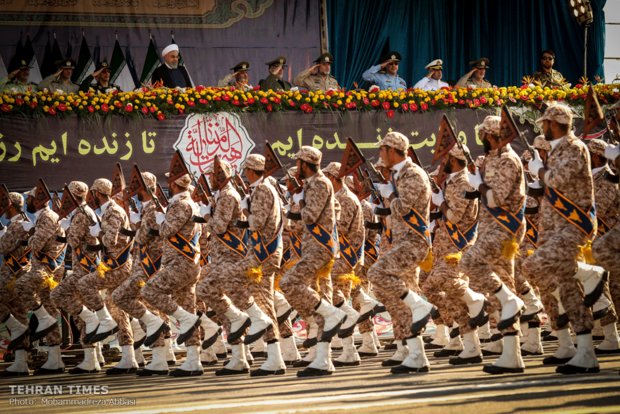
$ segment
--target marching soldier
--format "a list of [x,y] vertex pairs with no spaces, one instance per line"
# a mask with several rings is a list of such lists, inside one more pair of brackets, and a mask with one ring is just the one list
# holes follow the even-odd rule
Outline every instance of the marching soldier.
[[[360,284],[359,276],[357,274],[363,265],[364,253],[364,239],[365,231],[363,210],[358,199],[339,176],[341,166],[340,162],[332,162],[322,171],[332,184],[335,193],[335,197],[340,206],[340,212],[337,221],[338,236],[340,248],[340,256],[335,262],[332,270],[333,294],[333,304],[347,314],[347,319],[357,322],[361,315],[348,304],[352,288]],[[361,360],[354,343],[353,336],[354,324],[346,331],[339,332],[339,336],[343,339],[343,352],[334,362],[335,366],[348,366],[359,365]]]
[[16,282],[16,290],[25,310],[32,310],[38,322],[35,332],[31,334],[31,342],[45,337],[48,347],[48,356],[44,365],[33,373],[37,375],[64,373],[64,363],[62,362],[60,346],[61,340],[57,319],[59,312],[50,297],[50,292],[57,284],[64,269],[63,265],[66,248],[65,232],[58,223],[58,214],[52,211],[46,202],[43,206],[35,204],[35,196],[40,190],[36,187],[27,193],[26,203],[27,211],[35,216],[35,223],[27,221],[22,222],[22,228],[28,232],[33,229],[33,233],[28,241],[28,245],[32,252],[32,267],[30,271],[19,278]]
[[6,370],[2,372],[2,376],[15,376],[30,375],[27,360],[27,351],[28,321],[26,315],[27,310],[23,308],[23,303],[18,296],[15,287],[17,280],[31,270],[31,250],[28,245],[28,233],[23,226],[25,215],[22,210],[24,202],[22,195],[12,191],[9,195],[9,205],[5,213],[9,221],[7,228],[3,229],[0,239],[0,253],[4,258],[0,272],[0,321],[5,324],[10,331],[10,342],[8,346],[8,350],[14,350],[15,358],[13,363]]
[[478,237],[475,243],[464,255],[460,263],[461,269],[470,279],[469,283],[475,290],[494,295],[491,299],[491,316],[498,307],[502,309],[499,318],[494,317],[498,329],[503,335],[501,356],[493,364],[485,366],[483,370],[491,375],[512,372],[523,372],[524,366],[520,351],[520,341],[515,326],[522,311],[523,301],[515,295],[514,272],[514,258],[525,232],[524,214],[525,204],[525,186],[523,166],[518,155],[513,151],[509,144],[503,145],[500,140],[500,116],[487,116],[480,127],[486,155],[481,168],[476,168],[475,174],[467,174],[469,185],[480,192],[482,208],[479,222]]
[[[95,311],[99,324],[95,331],[86,332],[85,343],[92,343],[100,341],[117,332],[119,344],[122,348],[122,358],[117,365],[108,369],[105,374],[111,375],[135,373],[138,367],[134,352],[132,335],[128,316],[112,299],[114,292],[130,274],[132,263],[131,253],[133,232],[129,228],[130,223],[125,210],[116,203],[111,197],[112,183],[104,178],[97,178],[90,188],[100,207],[101,215],[101,221],[90,226],[89,231],[91,236],[101,239],[102,259],[96,270],[82,277],[77,283],[84,305],[88,308]],[[104,289],[108,289],[107,306],[99,292]],[[89,325],[91,321],[87,319],[85,324]]]
[[[486,322],[485,297],[469,288],[457,266],[461,256],[473,245],[477,232],[478,200],[468,200],[464,193],[472,191],[467,180],[466,159],[464,151],[455,144],[448,155],[444,171],[448,175],[442,190],[431,195],[432,201],[440,210],[442,215],[435,227],[435,235],[433,241],[433,251],[434,261],[433,268],[423,286],[423,290],[430,301],[438,306],[440,314],[453,318],[458,324],[460,333],[463,337],[463,350],[459,355],[449,360],[450,364],[457,365],[482,362],[481,351],[476,328]],[[444,299],[438,294],[444,292]]]
[[320,169],[322,155],[320,151],[310,146],[303,146],[295,155],[298,176],[305,180],[303,191],[293,195],[293,202],[299,205],[301,217],[305,227],[302,237],[302,257],[282,278],[280,285],[288,301],[302,316],[314,313],[314,318],[318,326],[316,350],[316,357],[310,365],[297,373],[298,377],[330,375],[334,370],[330,354],[330,342],[340,328],[345,330],[358,321],[345,321],[347,315],[324,298],[312,287],[322,285],[322,289],[331,287],[330,275],[337,250],[337,241],[334,192],[332,185]]
[[[161,312],[174,317],[180,324],[180,333],[176,340],[178,344],[185,343],[187,351],[186,358],[182,365],[170,373],[171,376],[195,376],[204,374],[199,354],[200,339],[197,330],[201,320],[195,313],[196,300],[195,289],[200,273],[200,252],[198,242],[201,232],[200,225],[192,220],[198,212],[198,207],[192,200],[188,188],[192,180],[188,173],[177,178],[173,177],[169,178],[169,187],[172,197],[165,213],[156,212],[156,222],[159,226],[159,235],[163,241],[161,264],[159,271],[147,281],[141,292],[142,297],[146,304]],[[161,319],[146,309],[139,318],[146,326],[145,346],[153,345],[161,334],[168,332],[171,328]],[[153,370],[162,371],[162,367],[159,363]]]
[[539,246],[534,253],[525,260],[522,268],[527,280],[542,274],[537,283],[543,291],[552,292],[558,301],[545,306],[553,325],[563,307],[577,336],[578,349],[575,353],[568,327],[556,330],[560,346],[553,357],[556,363],[568,362],[556,368],[556,372],[566,374],[592,372],[598,372],[599,368],[592,341],[593,314],[589,308],[600,296],[604,288],[603,269],[576,261],[581,247],[591,237],[595,229],[593,184],[589,153],[585,145],[571,132],[572,122],[572,111],[567,105],[557,104],[548,107],[537,122],[542,123],[544,135],[552,147],[545,165],[538,154],[528,163],[529,171],[541,181],[546,187],[541,207],[541,221],[539,236]]
[[[71,218],[67,217],[60,220],[60,224],[67,232],[67,241],[72,250],[72,261],[73,267],[72,272],[67,274],[51,294],[52,299],[58,308],[64,310],[70,315],[77,319],[84,356],[84,360],[68,372],[72,374],[95,373],[101,371],[97,358],[95,345],[84,340],[87,333],[92,333],[97,329],[99,321],[95,313],[83,305],[81,294],[77,285],[81,278],[95,271],[100,262],[99,254],[100,246],[98,239],[90,234],[89,227],[97,222],[96,213],[86,204],[86,197],[89,190],[87,184],[79,181],[71,181],[67,187],[79,206],[74,211]],[[66,193],[63,197],[70,197]]]
[[409,146],[409,139],[399,132],[388,132],[378,144],[380,148],[380,157],[385,165],[392,170],[392,182],[387,184],[376,184],[381,196],[390,203],[391,233],[392,241],[391,248],[380,256],[378,260],[368,271],[368,277],[379,300],[385,305],[394,322],[394,333],[395,341],[406,341],[408,354],[401,364],[390,369],[393,374],[429,371],[429,364],[424,352],[424,345],[421,333],[435,308],[417,293],[410,289],[404,279],[406,274],[414,274],[413,284],[417,286],[418,266],[429,256],[431,243],[428,228],[430,197],[430,183],[427,174],[408,157],[406,153]]

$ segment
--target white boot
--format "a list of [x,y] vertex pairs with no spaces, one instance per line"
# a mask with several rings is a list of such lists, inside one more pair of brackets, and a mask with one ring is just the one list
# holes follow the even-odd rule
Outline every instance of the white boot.
[[285,374],[286,370],[286,366],[282,356],[280,345],[281,344],[277,341],[267,344],[267,359],[260,368],[256,370],[251,372],[250,376],[254,376],[281,375]]
[[48,313],[43,305],[40,306],[32,312],[36,315],[38,323],[36,330],[32,338],[33,341],[45,337],[48,333],[54,329],[57,324],[57,320]]
[[31,375],[28,366],[28,358],[27,351],[23,349],[19,349],[14,351],[14,362],[3,372],[0,375],[5,377],[12,376],[26,376]]
[[[347,314],[338,308],[330,304],[322,298],[315,312],[324,317],[324,324],[322,336],[318,341],[327,342],[329,348],[329,341],[336,335],[343,324],[351,321],[345,321]],[[353,323],[357,322],[357,318]]]
[[254,303],[244,311],[250,317],[251,323],[248,333],[245,337],[244,342],[247,345],[251,344],[264,335],[267,330],[272,326],[274,322],[264,313],[256,303]]
[[479,363],[483,362],[479,339],[476,330],[473,330],[463,334],[463,349],[457,356],[449,358],[449,364],[454,365],[461,365]]
[[291,364],[301,359],[301,356],[298,350],[295,340],[295,335],[288,336],[290,337],[280,339],[283,360],[284,360],[286,364]]
[[400,365],[396,366],[391,369],[392,374],[421,373],[430,372],[429,362],[424,351],[424,344],[422,336],[419,335],[413,338],[407,339],[407,345],[409,352],[407,356]]
[[8,349],[11,350],[18,346],[26,336],[27,330],[27,326],[18,321],[13,315],[9,315],[8,319],[4,322],[10,331],[10,341]]
[[249,365],[252,366],[254,361],[254,357],[252,354],[249,346],[246,346],[244,347],[246,355],[246,360],[247,360]]
[[225,358],[227,355],[227,349],[222,335],[220,333],[217,338],[215,344],[214,342],[213,348],[218,358]]
[[613,304],[604,292],[596,301],[592,307],[593,316],[594,320],[599,320],[609,313],[613,306]]
[[102,341],[108,337],[108,336],[112,335],[118,331],[118,324],[114,321],[105,305],[99,310],[95,312],[99,321],[99,325],[97,329],[95,334],[90,339],[90,343],[95,342]]
[[495,294],[501,305],[501,317],[497,324],[497,329],[502,330],[508,328],[518,321],[518,319],[521,314],[524,303],[521,299],[510,290],[506,285],[502,284],[501,288]]
[[397,348],[394,354],[388,359],[382,362],[382,366],[395,366],[400,365],[405,358],[409,355],[409,350],[406,345],[402,344],[402,340],[395,340]]
[[541,339],[541,330],[540,326],[530,327],[528,325],[527,332],[526,340],[521,346],[521,351],[522,355],[542,355],[544,352]]
[[143,352],[141,347],[135,348],[135,342],[134,345],[135,358],[138,365],[138,367],[144,367],[146,362],[144,357]]
[[186,345],[186,349],[187,351],[185,360],[178,368],[171,372],[170,371],[170,376],[177,377],[198,376],[203,375],[204,372],[202,364],[200,360],[200,356],[199,345]]
[[58,374],[64,372],[65,368],[61,353],[60,346],[48,346],[48,352],[47,359],[43,366],[37,370],[35,370],[34,375]]
[[554,354],[551,356],[543,359],[543,365],[554,365],[563,364],[567,362],[576,354],[576,350],[573,344],[573,342],[568,328],[565,328],[554,331],[558,339],[558,347]]
[[169,372],[168,365],[166,358],[166,346],[162,346],[158,347],[152,347],[152,355],[151,362],[145,366],[145,368],[139,371],[136,375],[141,376],[164,375],[168,375]]
[[152,313],[147,309],[144,314],[140,319],[145,324],[146,328],[146,338],[144,342],[144,346],[150,346],[158,339],[159,335],[164,334],[170,330],[170,327],[160,318]]
[[218,359],[213,346],[210,347],[204,350],[203,348],[201,352],[200,353],[200,359],[203,366],[208,366],[217,364],[218,360]]
[[620,341],[617,330],[616,323],[615,322],[602,326],[604,334],[604,340],[596,347],[595,352],[597,354],[615,354],[620,353]]
[[96,351],[96,347],[92,346],[94,347],[83,348],[84,358],[82,362],[73,368],[68,371],[69,374],[88,374],[100,372],[101,368],[97,360]]
[[316,357],[316,351],[317,353],[316,344],[308,349],[308,351],[301,361],[306,362],[309,363],[304,366],[306,366],[310,364]]
[[605,284],[608,277],[608,273],[603,267],[588,264],[581,262],[577,262],[577,271],[574,276],[583,286],[585,295],[584,300],[584,305],[587,307],[591,307],[603,293]]
[[251,354],[254,356],[258,357],[262,357],[266,356],[266,347],[267,345],[263,338],[260,338],[252,344],[251,350]]
[[604,339],[604,333],[600,324],[600,321],[595,319],[594,322],[594,326],[592,330],[593,339],[595,340],[599,339]]
[[81,312],[78,315],[79,318],[83,320],[85,324],[84,331],[84,342],[88,344],[94,335],[96,334],[99,323],[96,313],[87,308],[84,305]]
[[484,324],[488,321],[488,316],[485,311],[485,307],[486,299],[484,295],[467,288],[465,293],[460,299],[467,305],[469,318],[469,325],[473,328],[479,327]]
[[[485,356],[501,355],[503,351],[503,338],[499,338],[499,339],[489,342],[482,346],[482,354]],[[496,329],[492,329],[491,332],[492,333],[491,337],[496,336],[500,332]]]
[[484,372],[492,374],[515,373],[519,373],[524,371],[525,365],[521,356],[519,339],[517,334],[512,335],[504,335],[503,342],[503,352],[493,365],[486,365],[483,369]]
[[599,367],[594,348],[591,333],[576,335],[577,345],[577,353],[564,365],[559,366],[555,369],[557,373],[567,374],[584,373],[595,373],[599,372]]
[[425,300],[415,292],[409,290],[406,296],[401,300],[411,309],[412,315],[412,322],[411,331],[413,335],[419,335],[422,331],[431,316],[431,314],[435,309],[433,305]]
[[330,344],[330,349],[334,350],[332,351],[338,350],[342,350],[343,346],[343,343],[342,338],[338,337],[339,336],[335,336],[331,339]]
[[541,301],[535,293],[533,288],[530,288],[527,293],[521,295],[525,305],[525,309],[521,318],[522,321],[528,321],[530,320],[543,309],[543,305]]
[[224,366],[224,368],[215,372],[215,376],[220,376],[242,374],[247,374],[249,371],[249,365],[246,358],[246,353],[244,343],[240,343],[235,345],[231,345],[232,352],[230,361]]
[[169,366],[173,366],[176,365],[177,358],[176,357],[174,348],[174,344],[172,338],[166,338],[165,341],[166,359]]
[[346,319],[343,323],[338,333],[338,337],[343,338],[353,335],[354,330],[360,318],[360,314],[354,309],[345,301],[339,308],[342,311],[346,313]]
[[92,345],[96,348],[96,353],[97,361],[102,368],[104,367],[106,363],[105,359],[103,355],[101,342],[98,342]]
[[478,338],[479,338],[481,342],[488,342],[490,339],[492,335],[490,329],[490,323],[488,322],[478,328]]
[[228,334],[228,343],[234,342],[245,334],[246,329],[251,325],[251,321],[249,316],[231,304],[223,316],[227,317],[231,325],[230,327],[230,331]]
[[[529,324],[528,322],[524,322],[520,319],[520,328],[521,334],[520,339],[520,343],[523,344],[526,342],[529,334]],[[522,346],[522,350],[523,352],[523,348]]]
[[338,358],[333,361],[333,362],[336,367],[345,366],[356,366],[360,365],[361,361],[360,355],[355,347],[354,342],[354,338],[352,335],[342,339],[343,346],[343,350]]
[[429,344],[429,349],[440,349],[446,346],[449,342],[449,336],[448,329],[444,324],[436,325],[436,330],[435,335],[433,339]]
[[173,317],[180,323],[179,334],[176,339],[177,344],[181,345],[188,339],[190,338],[201,322],[199,316],[194,313],[188,312],[179,306],[171,315]]
[[373,328],[372,335],[375,346],[378,350],[379,347],[380,349],[381,343],[379,339],[378,335],[374,329],[374,325]]
[[139,348],[143,343],[146,337],[146,333],[142,328],[138,319],[134,318],[132,318],[130,322],[131,327],[133,336],[134,344],[134,349]]
[[375,309],[379,306],[379,302],[367,294],[364,289],[360,289],[357,297],[360,307],[358,323],[362,322],[373,316],[375,312]]
[[135,358],[135,353],[133,345],[123,345],[122,348],[121,360],[113,367],[106,370],[106,375],[114,375],[131,374],[136,373],[138,368],[138,364]]
[[361,346],[356,350],[360,356],[378,356],[378,350],[374,340],[373,330],[368,332],[362,333],[362,342]]
[[316,350],[316,356],[311,364],[303,370],[297,372],[297,377],[309,377],[316,376],[331,375],[333,371],[333,366],[330,359],[330,346],[329,342],[321,341],[315,346]]
[[308,349],[313,346],[318,342],[318,325],[314,318],[310,318],[307,324],[306,332],[307,334],[306,338],[303,343],[304,348]]
[[286,299],[284,295],[278,291],[274,291],[274,307],[276,312],[277,320],[278,325],[282,324],[288,319],[291,314],[293,310],[289,303]]
[[200,317],[200,326],[202,327],[204,334],[202,345],[202,349],[206,349],[212,346],[216,342],[222,331],[221,327],[206,315],[206,313],[202,313]]

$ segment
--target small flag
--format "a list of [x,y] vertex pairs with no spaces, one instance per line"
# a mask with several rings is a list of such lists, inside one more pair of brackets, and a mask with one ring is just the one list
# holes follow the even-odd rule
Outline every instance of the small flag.
[[446,115],[444,114],[440,122],[439,130],[434,151],[433,158],[431,163],[434,165],[436,164],[438,160],[442,159],[446,156],[456,143],[457,137]]
[[503,147],[504,146],[512,142],[515,138],[519,137],[519,131],[510,112],[506,106],[504,105],[501,110],[500,131],[500,137],[499,145]]
[[52,198],[48,188],[43,179],[40,177],[35,190],[34,201],[34,205],[37,210],[44,208]]
[[137,164],[134,164],[131,173],[129,183],[126,189],[128,196],[132,197],[137,194],[140,189],[145,189],[146,191],[146,186],[144,182],[143,178]]
[[151,35],[149,44],[142,72],[140,78],[140,84],[144,85],[149,82],[154,71],[161,63],[157,49]]
[[168,183],[171,183],[178,179],[186,174],[189,174],[189,171],[186,166],[181,154],[178,149],[173,155],[170,164],[169,170]]
[[65,184],[63,192],[62,198],[58,207],[57,213],[59,214],[59,219],[62,219],[68,216],[71,212],[75,210],[78,206],[77,202]]
[[28,62],[30,67],[30,71],[29,82],[37,83],[37,84],[41,82],[42,78],[40,69],[35,52],[34,51],[30,37],[31,36],[27,36],[23,51],[23,58]]
[[223,188],[231,177],[227,173],[222,167],[220,158],[216,155],[214,159],[213,166],[213,175],[215,178],[215,185],[217,190]]
[[350,174],[354,171],[359,167],[364,164],[365,160],[363,155],[351,137],[347,137],[347,141],[346,145],[341,162],[341,168],[339,172],[339,178]]
[[84,79],[95,70],[95,65],[88,45],[85,37],[83,33],[77,64],[76,63],[76,68],[73,73],[72,77],[72,81],[80,85]]
[[265,160],[265,164],[264,177],[268,177],[272,175],[276,172],[281,169],[281,165],[273,149],[270,144],[266,142],[264,154]]
[[159,201],[161,205],[165,208],[169,205],[169,202],[167,197],[160,183],[157,183],[156,194],[155,194]]
[[110,78],[110,84],[116,84],[124,91],[131,91],[135,89],[136,85],[132,77],[123,52],[118,39],[116,39],[110,64],[110,69],[111,73]]
[[41,66],[41,74],[43,78],[45,78],[57,72],[57,65],[63,58],[63,56],[58,43],[55,32],[53,38],[53,43],[50,43],[49,38],[45,50],[45,52]]

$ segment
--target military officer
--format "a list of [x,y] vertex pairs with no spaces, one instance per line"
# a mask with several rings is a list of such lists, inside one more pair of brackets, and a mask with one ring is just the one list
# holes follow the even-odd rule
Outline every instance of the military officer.
[[435,59],[427,64],[425,68],[427,71],[427,75],[416,83],[413,88],[428,91],[432,91],[440,89],[444,87],[449,87],[449,85],[441,80],[443,75],[443,61],[440,59]]
[[78,92],[80,86],[72,82],[71,77],[75,68],[75,61],[72,59],[66,59],[58,63],[58,71],[42,80],[38,86],[38,90],[47,90],[53,93],[60,91],[66,94]]
[[246,61],[238,62],[234,67],[230,69],[233,72],[218,81],[218,87],[232,87],[237,90],[244,91],[249,91],[253,89],[253,87],[249,82],[249,77],[248,73],[250,68],[250,64]]
[[393,89],[391,90],[406,89],[407,87],[405,80],[398,76],[398,70],[401,59],[400,53],[393,51],[383,58],[381,63],[373,66],[367,70],[362,75],[363,79],[377,86],[382,90]]
[[79,90],[85,92],[93,89],[96,92],[105,94],[115,90],[118,91],[122,91],[118,85],[110,83],[111,69],[109,64],[106,60],[102,60],[96,67],[94,72],[86,77],[84,79],[80,85]]
[[455,87],[470,88],[474,89],[479,88],[491,88],[492,86],[490,82],[485,79],[486,70],[489,69],[489,58],[483,57],[469,63],[472,69],[459,79],[455,86]]
[[287,65],[286,64],[286,57],[281,56],[265,64],[268,65],[269,76],[265,79],[261,79],[259,82],[260,89],[264,91],[270,90],[279,91],[287,91],[291,89],[291,84],[283,79],[284,69]]
[[554,51],[550,50],[545,50],[541,53],[540,60],[540,70],[534,73],[532,76],[533,81],[538,82],[543,87],[547,86],[550,87],[558,87],[563,88],[570,87],[570,85],[560,72],[554,69],[553,68],[556,56]]
[[36,91],[37,87],[35,83],[29,81],[31,67],[27,61],[22,58],[18,63],[17,67],[9,68],[9,72],[8,77],[0,81],[0,87],[4,92],[19,93],[23,93],[31,91]]
[[294,83],[299,87],[313,91],[320,90],[324,91],[340,89],[337,81],[334,76],[330,74],[331,68],[335,58],[329,53],[323,53],[313,62],[316,64],[299,73],[296,77]]

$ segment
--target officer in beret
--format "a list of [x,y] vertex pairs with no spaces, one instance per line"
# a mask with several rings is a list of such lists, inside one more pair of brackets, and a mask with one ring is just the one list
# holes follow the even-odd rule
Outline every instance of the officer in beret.
[[40,82],[37,88],[42,91],[47,90],[51,92],[61,92],[66,94],[75,93],[79,90],[79,86],[72,82],[71,78],[76,65],[75,61],[72,59],[67,59],[56,62],[58,69],[55,73],[47,77]]
[[416,89],[421,89],[427,91],[432,91],[437,90],[443,87],[450,87],[446,82],[441,81],[443,72],[443,61],[440,59],[435,59],[427,64],[425,68],[427,71],[427,75],[415,84],[414,87]]
[[238,62],[234,67],[230,69],[233,72],[218,81],[218,87],[233,87],[237,90],[248,91],[253,89],[253,86],[249,83],[249,79],[248,72],[250,68],[250,64],[246,61]]
[[16,93],[22,93],[34,90],[36,90],[36,84],[28,81],[31,67],[25,59],[21,59],[15,67],[9,67],[9,73],[7,78],[0,82],[0,88],[5,91]]
[[371,67],[362,74],[363,79],[377,85],[381,90],[390,89],[394,90],[399,89],[407,89],[406,81],[398,76],[398,69],[401,56],[399,52],[393,51],[382,59],[383,63]]
[[193,86],[191,79],[184,65],[179,64],[180,57],[178,44],[173,43],[163,48],[161,55],[165,62],[155,69],[151,78],[152,84],[160,83],[165,87],[171,88],[180,87],[184,88]]
[[330,73],[332,64],[334,60],[333,56],[329,53],[323,53],[315,60],[315,64],[312,66],[299,73],[295,79],[294,83],[302,88],[310,90],[321,90],[325,91],[335,89],[339,89],[338,81]]
[[269,75],[266,79],[262,79],[259,81],[260,89],[263,90],[282,90],[286,91],[291,89],[291,84],[283,79],[284,69],[287,65],[286,64],[286,57],[281,56],[271,61],[265,63],[268,65]]
[[474,89],[479,88],[490,88],[492,87],[491,83],[487,80],[485,78],[486,71],[489,67],[489,58],[483,57],[474,61],[470,61],[471,70],[464,75],[464,76],[460,78],[456,85],[456,87],[470,88]]
[[96,67],[95,71],[84,79],[79,88],[80,91],[85,91],[93,90],[102,93],[108,93],[114,90],[123,91],[118,85],[110,83],[111,69],[109,64],[106,60],[102,60]]

